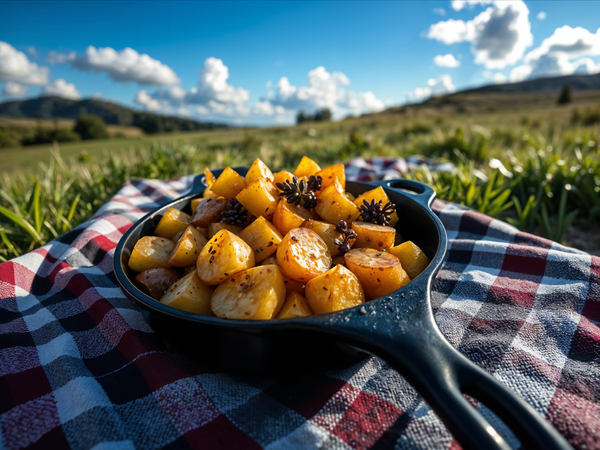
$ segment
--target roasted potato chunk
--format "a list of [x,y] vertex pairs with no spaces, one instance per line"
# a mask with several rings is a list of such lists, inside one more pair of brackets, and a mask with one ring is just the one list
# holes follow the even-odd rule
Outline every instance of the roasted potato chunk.
[[191,205],[190,203],[192,214],[198,206],[204,199],[202,198],[196,198],[191,200]]
[[224,197],[228,200],[237,196],[246,186],[246,184],[243,177],[236,172],[231,167],[227,167],[221,174],[210,188],[212,192],[218,196]]
[[218,232],[215,236],[211,238],[201,251],[197,261],[197,272],[201,281],[210,285],[216,285],[235,273],[254,267],[255,263],[254,253],[249,245],[240,238],[227,230],[223,229]]
[[[337,239],[343,240],[343,234],[336,231],[336,226],[327,222],[312,220],[306,220],[301,225],[301,227],[311,229],[317,233],[326,243],[332,257],[335,257],[339,252],[338,245],[334,242]],[[355,239],[350,239],[348,243],[351,247]]]
[[160,302],[169,306],[192,313],[204,315],[210,315],[211,310],[210,305],[211,298],[214,288],[203,283],[199,278],[196,272],[194,271],[189,273],[171,286],[164,295],[160,298]]
[[264,162],[257,158],[253,163],[249,169],[246,175],[245,180],[246,185],[248,186],[262,178],[270,182],[273,182],[274,177],[271,171]]
[[267,265],[247,269],[232,276],[220,284],[213,293],[211,301],[211,308],[214,315],[221,318],[259,320],[269,320],[276,316],[285,302],[286,294],[284,281],[279,268],[275,265]]
[[356,232],[357,236],[354,246],[356,248],[372,248],[378,250],[389,249],[394,245],[396,233],[395,229],[391,227],[365,222],[352,222],[352,229]]
[[339,189],[339,184],[335,183],[322,190],[322,191],[317,198],[317,205],[315,209],[318,214],[326,221],[335,224],[340,220],[351,222],[356,221],[360,214],[358,207],[344,195],[343,191]]
[[229,201],[223,197],[209,197],[202,201],[195,210],[191,219],[191,223],[196,227],[208,227],[213,222],[218,222],[221,218],[222,212],[226,210]]
[[425,254],[418,246],[411,241],[406,241],[400,245],[389,249],[388,252],[396,256],[400,261],[404,270],[406,271],[411,280],[415,278],[426,269],[430,262],[429,258]]
[[251,224],[239,233],[239,237],[242,239],[253,249],[256,263],[258,264],[276,252],[278,245],[280,244],[283,237],[276,227],[266,219],[263,217],[259,217]]
[[145,236],[138,240],[129,258],[128,265],[132,270],[139,272],[143,272],[150,269],[159,268],[170,268],[169,261],[170,254],[175,245],[171,240],[163,237],[153,236]]
[[216,179],[214,175],[207,166],[204,170],[205,178],[205,184],[209,187],[210,187],[215,183]]
[[279,183],[283,183],[286,181],[290,181],[290,183],[293,179],[293,174],[285,170],[282,170],[274,175],[274,179],[273,182],[276,186]]
[[272,216],[279,201],[279,195],[276,187],[269,181],[263,178],[256,181],[247,187],[237,195],[236,199],[253,215],[257,217],[263,216],[268,218]]
[[[391,202],[382,186],[378,187],[378,188],[370,190],[359,196],[354,200],[354,204],[359,207],[364,204],[364,200],[367,200],[370,204],[371,200],[373,200],[382,202],[382,206],[385,206],[386,203]],[[391,215],[389,225],[393,227],[396,225],[399,219],[397,213],[393,212]]]
[[322,183],[321,190],[335,183],[336,178],[342,189],[345,190],[346,182],[345,169],[343,164],[337,164],[325,168],[319,171],[315,175],[316,177],[320,176],[322,179]]
[[314,175],[321,170],[320,166],[314,161],[306,156],[303,156],[301,160],[295,170],[294,175],[299,178],[306,176],[307,177]]
[[174,269],[160,268],[146,270],[138,275],[135,279],[135,284],[140,290],[156,300],[158,300],[164,295],[168,288],[180,278],[179,274]]
[[296,228],[289,231],[284,237],[277,250],[277,262],[284,276],[296,281],[305,282],[327,271],[331,266],[332,258],[326,243],[323,240],[315,231],[304,228]]
[[316,314],[321,314],[340,310],[356,306],[365,302],[365,296],[361,284],[356,276],[343,265],[336,265],[335,267],[309,281],[306,286],[306,298],[311,309]]
[[207,233],[208,239],[209,239],[222,229],[225,229],[237,235],[244,229],[240,226],[218,222],[214,222],[209,225]]
[[291,229],[300,227],[305,220],[314,218],[308,210],[302,206],[297,206],[294,204],[288,203],[286,199],[281,199],[276,207],[272,218],[272,222],[280,232],[283,235],[287,234]]
[[370,300],[378,298],[388,294],[407,284],[410,280],[397,257],[386,252],[367,248],[354,248],[344,255],[347,268],[356,275],[364,290],[366,297]]
[[184,231],[191,222],[191,216],[175,208],[169,208],[164,214],[157,225],[154,232],[154,235],[171,239],[180,232]]
[[168,264],[174,267],[187,267],[195,265],[201,250],[207,242],[207,240],[194,226],[190,225],[184,232],[171,252]]
[[293,292],[288,294],[284,304],[276,318],[279,319],[306,317],[313,315],[313,313],[305,297],[297,292]]

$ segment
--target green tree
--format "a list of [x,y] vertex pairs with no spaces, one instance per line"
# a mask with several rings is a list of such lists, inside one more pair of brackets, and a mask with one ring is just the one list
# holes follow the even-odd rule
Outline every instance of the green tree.
[[73,131],[79,134],[82,139],[105,139],[109,137],[108,131],[104,122],[100,117],[92,115],[83,115],[78,117],[73,129]]
[[569,84],[565,84],[561,92],[557,101],[557,104],[562,105],[570,103],[572,100],[572,90]]

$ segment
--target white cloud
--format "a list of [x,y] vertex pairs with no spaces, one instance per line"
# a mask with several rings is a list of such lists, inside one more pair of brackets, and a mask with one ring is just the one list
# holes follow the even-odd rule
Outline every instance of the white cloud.
[[69,99],[75,100],[79,100],[81,96],[79,92],[73,83],[69,83],[62,79],[56,79],[56,80],[42,88],[42,96],[56,96]]
[[176,111],[177,114],[183,116],[190,116],[191,114],[191,112],[185,107],[179,107]]
[[162,109],[161,103],[150,96],[146,90],[142,90],[137,93],[134,102],[143,106],[149,111],[158,111]]
[[95,99],[100,99],[102,97],[102,93],[100,92],[95,92],[97,93],[93,94],[92,98]]
[[435,56],[433,60],[434,64],[435,64],[440,67],[452,68],[456,68],[460,66],[462,64],[451,54],[448,54],[444,55],[439,55]]
[[594,33],[581,27],[563,26],[555,30],[551,36],[543,40],[539,47],[529,52],[525,57],[522,64],[511,71],[510,81],[520,81],[539,77],[569,75],[575,73],[592,74],[600,71],[600,64],[596,64],[589,56],[600,56],[600,28]]
[[269,89],[272,87],[272,81],[270,80],[268,80],[265,85],[266,88]]
[[445,8],[437,7],[433,9],[433,11],[436,15],[437,14],[441,16],[445,16],[446,14]]
[[38,56],[38,52],[36,48],[32,46],[29,46],[27,49],[27,53],[29,53],[32,57],[36,57]]
[[501,84],[506,83],[508,79],[507,76],[501,73],[497,72],[495,73],[487,71],[483,71],[482,74],[485,78],[492,80],[495,84]]
[[547,14],[543,11],[542,11],[538,13],[536,17],[539,21],[542,21],[546,19],[547,18]]
[[74,51],[68,54],[62,54],[55,52],[49,52],[49,62],[54,63],[71,63],[75,68],[88,71],[105,72],[115,81],[131,81],[143,85],[167,85],[179,83],[179,79],[174,71],[168,66],[146,54],[141,54],[129,47],[119,51],[109,47],[97,48],[89,46],[86,50],[84,55],[77,57]]
[[[514,64],[521,59],[527,47],[531,45],[533,41],[529,19],[529,10],[523,1],[497,1],[492,2],[492,6],[487,8],[472,20],[467,21],[450,19],[433,24],[426,33],[426,37],[440,41],[448,45],[467,41],[472,43],[471,51],[475,56],[475,63],[484,65],[488,69],[505,67]],[[479,1],[480,2],[453,2],[452,6],[456,10],[463,9],[466,4],[482,3],[491,3]]]
[[49,69],[46,67],[40,67],[35,63],[30,61],[24,53],[17,50],[6,42],[0,41],[0,82],[7,81],[12,81],[23,84],[36,85],[43,85],[48,83],[49,75]]
[[492,0],[452,0],[451,2],[451,6],[455,11],[459,11],[468,6],[471,8],[477,4],[481,5],[488,4],[492,3]]
[[25,95],[29,88],[13,81],[9,81],[4,84],[2,94],[12,97],[21,97]]
[[422,100],[433,96],[437,96],[455,92],[456,90],[455,86],[453,85],[451,76],[447,74],[443,74],[436,79],[432,78],[427,81],[427,86],[417,88],[413,91],[407,94],[409,100],[414,101]]
[[210,114],[210,110],[207,108],[203,106],[198,106],[196,109],[197,113],[201,115],[208,115]]

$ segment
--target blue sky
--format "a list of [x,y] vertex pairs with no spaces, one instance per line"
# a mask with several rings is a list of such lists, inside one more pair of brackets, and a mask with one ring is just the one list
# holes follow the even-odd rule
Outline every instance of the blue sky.
[[232,123],[268,125],[293,123],[296,111],[330,107],[337,118],[367,112],[473,86],[545,76],[600,72],[600,2],[521,2],[494,2],[483,0],[470,5],[456,0],[439,2],[101,2],[0,2],[0,101],[44,95],[60,95],[73,98],[99,97],[139,109]]

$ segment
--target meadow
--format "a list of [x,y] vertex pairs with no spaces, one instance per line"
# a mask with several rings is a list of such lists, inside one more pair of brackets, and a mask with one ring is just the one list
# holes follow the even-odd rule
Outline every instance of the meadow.
[[456,95],[448,101],[433,100],[422,105],[397,108],[387,112],[334,122],[312,122],[290,127],[247,128],[132,137],[102,141],[85,141],[57,146],[34,146],[0,151],[2,162],[0,185],[0,261],[8,260],[31,250],[68,231],[87,219],[127,181],[133,178],[167,179],[201,172],[205,166],[215,168],[250,164],[257,156],[271,167],[293,169],[303,155],[311,157],[324,166],[359,156],[366,158],[377,156],[401,157],[420,155],[438,162],[451,162],[457,167],[454,172],[432,172],[424,166],[405,175],[435,187],[439,198],[462,204],[510,223],[519,228],[600,255],[600,235],[597,231],[600,214],[600,115],[597,95],[579,95],[567,106],[557,106],[553,96],[504,94],[482,98]]

